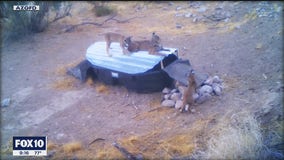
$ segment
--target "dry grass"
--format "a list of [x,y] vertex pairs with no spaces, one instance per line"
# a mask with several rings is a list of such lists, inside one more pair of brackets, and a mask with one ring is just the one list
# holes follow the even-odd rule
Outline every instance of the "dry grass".
[[[110,142],[100,141],[102,142],[98,142],[94,143],[87,148],[83,149],[81,146],[80,150],[76,150],[76,152],[57,152],[53,159],[68,159],[68,157],[72,158],[76,157],[78,159],[122,159],[124,158],[122,154],[114,147],[112,145]],[[69,146],[67,147],[73,147],[74,149],[74,145],[67,144],[63,146],[62,147],[62,148],[67,145]],[[76,149],[78,145],[79,144],[75,144]]]
[[55,159],[53,160],[62,159],[90,159],[94,157],[95,156],[88,151],[90,150],[85,149],[80,141],[75,141],[61,145],[57,145],[53,143],[51,143],[52,146],[50,147],[55,147],[53,151],[55,151],[55,154],[49,159]]
[[[157,127],[156,129],[152,131],[147,134],[141,135],[133,135],[119,140],[119,143],[129,151],[135,154],[142,154],[145,159],[171,159],[176,158],[187,157],[193,154],[196,149],[199,149],[200,144],[197,143],[204,143],[197,139],[202,139],[201,135],[203,135],[205,131],[208,127],[212,117],[208,119],[199,120],[193,124],[189,127],[182,129],[177,130],[176,123],[170,123],[165,124],[165,128],[161,128]],[[172,130],[168,131],[164,129],[169,127],[172,126]]]
[[233,31],[237,28],[247,23],[247,22],[255,20],[257,18],[257,14],[255,10],[253,10],[253,11],[247,14],[239,21],[235,22],[224,23],[220,23],[216,26],[219,28],[222,28],[219,31],[219,33],[229,33]]
[[96,88],[96,92],[100,93],[104,93],[108,94],[109,93],[109,89],[108,86],[105,85],[101,83],[97,85]]
[[[141,135],[131,135],[117,140],[117,142],[131,153],[135,155],[142,154],[145,159],[169,159],[187,157],[191,157],[199,159],[259,159],[264,146],[262,140],[261,129],[255,118],[248,112],[233,113],[233,111],[224,116],[216,115],[210,115],[205,118],[198,120],[184,128],[179,128],[177,131],[176,124],[170,123],[165,124],[166,127],[172,126],[172,130],[166,132],[164,128],[158,127],[148,133]],[[112,146],[112,142],[108,141],[101,141],[93,144],[86,149],[83,149],[81,143],[77,142],[66,144],[57,149],[64,151],[63,152],[59,152],[52,158],[63,158],[75,156],[80,159],[121,159],[125,158],[116,148]]]
[[8,145],[3,145],[2,143],[1,147],[1,155],[11,155],[13,152],[13,141],[14,140],[10,139],[7,144]]
[[152,123],[159,123],[164,120],[167,116],[168,115],[169,115],[174,112],[172,109],[164,107],[156,107],[158,108],[154,108],[151,110],[144,112],[141,113],[135,117],[135,120],[142,120],[144,119],[151,120]]
[[208,147],[207,151],[202,154],[202,158],[209,159],[259,159],[260,155],[263,148],[261,129],[256,119],[250,113],[246,112],[242,112],[231,115],[230,117],[226,116],[222,119],[218,126],[214,127],[211,131],[212,135],[207,143],[207,147]]
[[193,137],[192,137],[187,134],[180,134],[182,135],[178,135],[171,137],[171,138],[161,142],[160,147],[167,152],[169,157],[166,158],[172,158],[186,155],[190,155],[194,150],[195,148],[195,144],[192,142],[194,142]]
[[69,154],[67,153],[71,153],[81,150],[83,148],[81,142],[72,142],[65,144],[62,146],[63,152]]
[[94,150],[95,155],[94,156],[93,158],[96,159],[122,159],[124,158],[122,154],[113,146],[109,143],[106,143],[102,144],[97,144],[101,146],[97,146]]
[[161,100],[156,98],[152,99],[149,103],[149,106],[154,109],[154,108],[161,107]]
[[92,78],[90,77],[88,77],[86,81],[86,84],[90,86],[94,86],[94,82]]
[[61,79],[54,82],[52,85],[53,88],[59,90],[66,90],[73,89],[75,86],[75,82],[78,81],[74,78],[70,77],[66,77],[66,78]]
[[65,76],[67,71],[67,69],[74,67],[79,64],[79,63],[85,59],[83,56],[82,58],[80,58],[74,61],[63,65],[56,68],[55,72],[54,70],[55,75],[60,76]]
[[258,49],[259,49],[263,48],[263,44],[261,43],[257,43],[255,48]]
[[49,76],[54,76],[58,77],[53,84],[51,84],[53,89],[54,88],[60,90],[66,90],[75,88],[75,85],[78,80],[76,78],[69,75],[67,75],[67,69],[74,67],[79,64],[82,60],[83,59],[79,59],[77,60],[69,63],[63,66],[58,67],[53,73],[48,75]]
[[47,149],[48,151],[56,149],[58,147],[55,143],[51,142],[48,142],[47,147]]

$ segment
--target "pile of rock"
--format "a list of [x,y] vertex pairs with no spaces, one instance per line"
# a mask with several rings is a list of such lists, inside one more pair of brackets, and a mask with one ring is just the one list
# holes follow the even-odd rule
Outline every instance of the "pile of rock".
[[259,2],[256,8],[254,8],[255,11],[259,18],[260,17],[264,17],[275,18],[279,18],[280,14],[281,14],[281,10],[283,10],[283,7],[280,5],[274,4],[273,6],[271,2]]
[[[196,89],[196,93],[193,94],[193,98],[195,102],[195,103],[200,104],[208,100],[213,96],[219,96],[222,94],[223,86],[223,80],[222,80],[217,76],[210,77],[212,76],[210,76],[200,85]],[[172,107],[178,109],[180,109],[182,106],[183,93],[184,87],[179,87],[177,88],[172,89],[168,88],[164,88],[162,92],[163,94],[163,99],[161,105],[165,107]],[[185,109],[187,112],[189,108],[188,104],[185,108]]]

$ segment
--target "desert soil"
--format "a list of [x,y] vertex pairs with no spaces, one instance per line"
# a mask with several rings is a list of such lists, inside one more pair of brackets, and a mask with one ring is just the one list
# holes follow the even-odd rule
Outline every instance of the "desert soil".
[[[143,153],[146,158],[171,158],[189,156],[197,150],[206,150],[206,137],[210,137],[210,129],[222,122],[222,117],[241,112],[257,113],[263,117],[258,121],[264,124],[283,124],[283,25],[283,2],[207,2],[194,3],[186,2],[110,2],[109,5],[116,8],[118,14],[115,18],[121,20],[131,19],[125,23],[119,23],[114,20],[108,21],[101,26],[89,25],[80,26],[71,32],[64,32],[67,26],[87,21],[92,22],[103,22],[109,16],[99,17],[95,16],[91,5],[85,2],[72,2],[72,17],[67,17],[51,24],[46,31],[8,43],[2,42],[1,61],[1,99],[10,98],[12,103],[7,107],[1,107],[1,147],[6,148],[14,135],[36,136],[47,136],[49,144],[54,144],[54,157],[66,156],[79,158],[102,157],[114,158],[123,156],[110,146],[113,142],[118,141],[131,151]],[[76,65],[85,58],[86,49],[93,43],[97,41],[103,41],[103,36],[97,35],[108,31],[117,32],[127,35],[131,35],[136,39],[148,39],[154,31],[161,37],[165,47],[179,48],[179,58],[190,60],[195,70],[212,75],[217,75],[224,80],[224,89],[221,96],[214,96],[210,101],[194,106],[196,113],[181,113],[175,109],[160,106],[162,92],[141,94],[129,91],[123,86],[110,86],[98,81],[89,79],[86,83],[82,83],[77,79],[66,74],[66,69]],[[60,147],[70,142],[77,142],[81,144],[83,149],[70,153],[63,153]],[[186,152],[173,148],[186,143],[191,144],[191,148]],[[207,18],[214,15],[219,10],[226,19],[218,20]],[[283,132],[279,131],[277,142],[281,141],[283,137]],[[105,139],[89,144],[97,138]],[[272,130],[279,130],[276,125]]]

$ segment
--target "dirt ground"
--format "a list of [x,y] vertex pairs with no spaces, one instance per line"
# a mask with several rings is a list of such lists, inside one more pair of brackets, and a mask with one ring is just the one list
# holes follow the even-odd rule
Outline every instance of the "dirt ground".
[[[115,18],[121,20],[130,19],[125,23],[119,23],[113,19],[100,26],[88,25],[80,26],[73,31],[67,33],[63,32],[68,25],[72,25],[87,21],[92,22],[103,22],[108,16],[96,17],[90,4],[83,2],[72,2],[72,17],[67,17],[51,24],[46,31],[8,43],[3,42],[1,54],[1,99],[10,98],[12,103],[7,107],[1,107],[1,147],[6,149],[13,136],[17,135],[34,136],[48,136],[50,158],[56,158],[65,157],[81,159],[92,158],[124,158],[111,144],[116,141],[134,153],[140,153],[148,159],[157,158],[167,159],[182,157],[190,157],[198,151],[206,151],[208,139],[210,139],[212,129],[216,126],[225,123],[224,118],[242,112],[250,113],[259,117],[258,121],[261,125],[264,145],[271,146],[283,143],[283,22],[283,3],[277,2],[175,2],[109,2],[110,6],[116,9],[118,14]],[[86,50],[92,43],[103,40],[103,36],[97,35],[108,31],[119,32],[127,35],[131,35],[136,39],[148,39],[154,30],[161,38],[165,47],[179,48],[179,57],[183,59],[189,59],[195,70],[212,75],[217,75],[224,80],[224,86],[223,94],[195,107],[196,113],[181,113],[173,108],[165,108],[160,106],[162,93],[139,94],[129,91],[122,86],[108,86],[98,81],[89,79],[86,83],[81,83],[76,79],[66,74],[66,69],[74,66],[84,59]],[[220,20],[209,19],[216,11],[221,11],[227,18]],[[73,142],[77,143],[78,151],[69,151],[64,145]],[[9,158],[10,152],[5,152]],[[98,138],[102,139],[91,143]]]

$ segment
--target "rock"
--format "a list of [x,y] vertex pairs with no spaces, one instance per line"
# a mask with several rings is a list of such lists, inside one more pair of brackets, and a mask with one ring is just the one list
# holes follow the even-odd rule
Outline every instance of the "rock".
[[196,110],[192,108],[192,109],[189,110],[193,113],[197,112],[196,111]]
[[8,107],[10,105],[11,99],[9,98],[5,98],[7,99],[2,100],[1,105],[1,107]]
[[58,140],[66,136],[65,135],[64,133],[57,133],[59,134],[55,135],[56,139]]
[[199,98],[199,94],[195,93],[193,95],[194,102],[195,101]]
[[204,85],[204,82],[208,79],[209,75],[204,73],[195,72],[195,79],[197,86],[198,87],[200,87],[203,83]]
[[212,88],[215,95],[220,96],[222,92],[222,89],[219,84],[215,83],[213,83]]
[[213,82],[213,77],[209,76],[211,77],[208,77],[204,83],[205,85],[209,85],[212,86]]
[[171,89],[170,89],[166,87],[166,89],[165,87],[162,91],[163,94],[167,94],[170,93]]
[[179,29],[183,28],[182,27],[182,25],[180,24],[176,24],[176,28]]
[[174,107],[175,105],[175,101],[173,100],[164,100],[161,105],[164,107]]
[[212,87],[208,85],[203,85],[202,87],[198,89],[198,90],[199,95],[204,95],[206,93],[211,94],[213,91]]
[[213,83],[222,83],[223,82],[218,76],[214,76],[213,79]]
[[197,12],[198,12],[202,13],[206,11],[208,9],[204,6],[200,7],[198,10],[197,8]]
[[186,89],[186,87],[184,86],[178,86],[178,91],[183,94]]
[[185,107],[185,111],[188,111],[189,110],[189,106],[188,103]]
[[179,91],[177,89],[173,89],[173,91],[172,89],[170,93],[175,93]]
[[228,19],[232,17],[232,15],[228,12],[226,12],[225,15],[227,18]]
[[276,84],[274,92],[283,92],[284,90],[284,85],[282,84],[280,83],[282,82],[275,82],[278,84]]
[[193,17],[193,21],[194,23],[198,21],[199,20],[195,17],[194,19]]
[[164,99],[167,99],[165,100],[170,99],[171,95],[172,94],[166,94],[164,95]]
[[169,7],[170,6],[174,5],[174,3],[172,2],[168,2]]
[[265,105],[267,106],[263,106],[261,110],[262,114],[265,115],[269,113],[272,109],[273,107],[270,105]]
[[208,93],[206,93],[202,95],[196,100],[196,103],[201,104],[210,99],[211,97],[212,96]]
[[175,109],[180,109],[181,108],[183,103],[182,100],[177,100],[175,105]]
[[180,7],[179,5],[176,9],[177,11],[182,9],[181,5]]
[[56,151],[52,150],[54,151],[48,151],[47,158],[51,158],[55,155]]
[[162,10],[166,10],[165,11],[170,9],[167,7],[163,7]]
[[190,13],[186,13],[184,16],[184,17],[189,18],[192,16],[192,13],[188,12]]
[[[230,18],[227,18],[223,21],[227,23],[228,22],[230,22]],[[235,26],[234,28],[236,28]]]
[[190,9],[191,7],[194,8],[199,8],[201,6],[201,2],[195,1],[190,1],[189,4]]
[[173,93],[170,98],[172,100],[176,101],[181,99],[182,95],[181,93]]
[[181,17],[185,15],[181,13],[180,13],[175,14],[176,17]]

